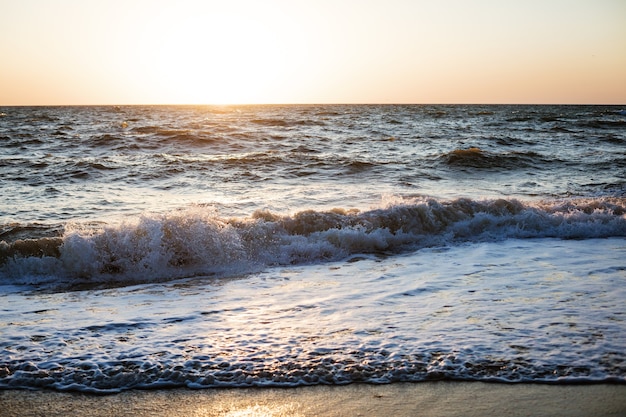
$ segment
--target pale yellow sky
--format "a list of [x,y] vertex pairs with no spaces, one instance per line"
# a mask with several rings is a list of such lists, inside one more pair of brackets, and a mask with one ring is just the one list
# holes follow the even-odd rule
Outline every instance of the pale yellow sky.
[[0,105],[149,104],[293,103],[569,103],[626,104],[626,0],[617,0],[218,0],[0,0]]

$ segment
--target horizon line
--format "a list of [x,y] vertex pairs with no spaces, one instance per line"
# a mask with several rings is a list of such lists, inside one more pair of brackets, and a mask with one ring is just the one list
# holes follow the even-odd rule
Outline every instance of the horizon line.
[[437,105],[446,106],[552,106],[626,106],[626,101],[621,103],[584,102],[576,103],[554,102],[537,103],[523,102],[466,102],[461,103],[455,102],[349,102],[311,102],[257,103],[96,103],[74,104],[0,104],[0,107],[86,107],[91,106],[95,107],[100,106],[104,107],[141,106],[213,106],[218,107],[241,106],[356,106],[360,105],[365,106],[433,106]]

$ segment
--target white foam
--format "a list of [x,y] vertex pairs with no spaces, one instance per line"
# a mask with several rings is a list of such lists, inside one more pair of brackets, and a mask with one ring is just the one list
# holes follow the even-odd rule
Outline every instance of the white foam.
[[436,246],[455,245],[465,242],[497,241],[513,238],[538,238],[583,239],[626,236],[626,204],[623,199],[575,199],[564,201],[523,202],[515,200],[477,200],[463,199],[448,201],[420,198],[362,212],[341,210],[321,211],[310,210],[289,215],[259,212],[248,218],[227,218],[209,207],[194,207],[162,214],[146,214],[136,219],[96,229],[77,225],[67,226],[59,251],[59,258],[14,255],[0,267],[4,284],[56,282],[60,284],[80,284],[157,282],[200,275],[229,276],[250,273],[270,266],[325,262],[342,259],[355,254],[389,254]]
[[626,294],[624,278],[626,252],[623,238],[586,240],[529,239],[492,243],[474,243],[445,248],[433,248],[393,257],[362,256],[343,262],[270,269],[263,273],[231,280],[200,278],[173,283],[65,293],[2,293],[4,330],[0,353],[5,360],[0,369],[0,387],[40,387],[98,392],[113,392],[130,388],[295,385],[325,383],[417,381],[442,378],[518,382],[550,382],[611,381],[624,382],[626,330],[622,304]]

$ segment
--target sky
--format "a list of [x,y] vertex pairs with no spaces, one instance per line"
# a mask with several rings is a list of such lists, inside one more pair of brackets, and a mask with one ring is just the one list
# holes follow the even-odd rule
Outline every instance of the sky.
[[0,105],[175,104],[322,103],[429,103],[626,104],[626,0],[156,0],[0,0]]

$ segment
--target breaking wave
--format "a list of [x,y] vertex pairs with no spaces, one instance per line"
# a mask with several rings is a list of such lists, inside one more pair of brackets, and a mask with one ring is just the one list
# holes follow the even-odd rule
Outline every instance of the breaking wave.
[[145,214],[133,220],[115,225],[96,223],[58,226],[4,225],[0,243],[0,283],[15,285],[53,284],[62,286],[121,285],[163,281],[194,276],[230,276],[252,273],[271,266],[310,264],[343,259],[356,254],[389,255],[429,247],[514,238],[541,238],[582,239],[612,237],[626,237],[626,198],[599,198],[533,202],[524,202],[512,199],[481,200],[459,199],[449,201],[421,198],[396,202],[385,207],[366,211],[339,209],[324,211],[306,210],[289,216],[261,210],[246,218],[227,218],[211,208],[196,206],[163,214]]

